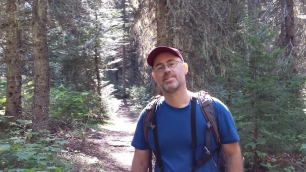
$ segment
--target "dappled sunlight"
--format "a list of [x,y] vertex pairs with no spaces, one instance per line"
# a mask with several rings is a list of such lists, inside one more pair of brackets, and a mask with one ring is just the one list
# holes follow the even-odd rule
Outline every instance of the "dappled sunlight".
[[113,98],[112,101],[111,105],[113,110],[117,110],[113,113],[111,114],[111,118],[108,122],[110,123],[107,125],[103,125],[102,128],[114,131],[124,131],[129,133],[133,133],[135,131],[136,123],[138,117],[137,115],[139,114],[133,114],[131,111],[131,107],[126,105],[120,100]]
[[134,149],[131,145],[131,143],[136,125],[136,122],[138,118],[138,114],[130,111],[133,106],[123,100],[115,99],[114,97],[111,101],[111,106],[110,108],[114,110],[111,114],[109,120],[105,123],[100,125],[98,129],[91,129],[87,131],[83,137],[73,137],[69,139],[69,144],[66,148],[67,151],[61,153],[61,157],[73,163],[74,168],[79,170],[94,171],[129,171],[132,161],[133,157]]
[[71,154],[65,153],[60,156],[66,159],[73,160],[71,161],[75,162],[82,164],[86,164],[89,165],[99,163],[99,161],[97,157],[89,156],[83,153],[81,153],[77,151],[76,150],[75,154]]
[[133,149],[131,154],[131,152],[125,153],[113,153],[112,155],[114,158],[115,159],[122,163],[123,165],[130,166],[132,164],[133,154],[134,149]]
[[[135,148],[131,145],[139,116],[144,107],[161,91],[152,74],[158,72],[147,63],[147,56],[155,46],[172,46],[180,51],[184,60],[189,66],[186,78],[186,87],[192,91],[205,90],[228,106],[236,125],[245,164],[245,171],[306,171],[306,48],[306,1],[281,0],[261,1],[234,1],[218,0],[208,1],[104,0],[38,0],[26,1],[0,0],[0,171],[35,171],[118,172],[129,171]],[[176,70],[171,70],[174,76]]]

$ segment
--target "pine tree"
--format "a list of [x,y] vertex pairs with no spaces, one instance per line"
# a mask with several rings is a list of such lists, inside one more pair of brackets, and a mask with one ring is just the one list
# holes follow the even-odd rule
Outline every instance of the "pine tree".
[[35,70],[34,71],[34,77],[35,85],[33,99],[32,109],[33,113],[32,120],[32,130],[37,132],[44,129],[48,129],[49,117],[49,109],[50,87],[50,70],[47,52],[48,52],[47,37],[47,10],[48,2],[45,0],[33,0],[33,9],[32,26],[34,45],[33,49],[34,65]]
[[235,119],[240,133],[240,137],[245,139],[241,141],[243,146],[247,164],[251,164],[251,171],[260,171],[262,157],[267,154],[275,154],[289,151],[298,150],[299,143],[306,138],[303,132],[306,128],[304,120],[306,116],[303,110],[304,103],[299,93],[305,82],[305,78],[295,73],[292,69],[292,58],[285,55],[285,50],[274,46],[276,34],[270,30],[268,26],[263,26],[254,25],[239,34],[240,38],[244,41],[240,46],[239,52],[231,50],[230,55],[232,59],[233,87],[234,91],[232,112],[237,115]]
[[6,29],[7,33],[7,41],[5,58],[7,67],[6,78],[7,76],[6,95],[6,106],[5,115],[11,117],[9,121],[16,121],[17,119],[21,119],[22,115],[21,96],[21,88],[22,84],[21,73],[21,33],[19,15],[20,15],[19,8],[19,2],[17,1],[8,0],[6,8],[7,16],[6,21],[7,25]]

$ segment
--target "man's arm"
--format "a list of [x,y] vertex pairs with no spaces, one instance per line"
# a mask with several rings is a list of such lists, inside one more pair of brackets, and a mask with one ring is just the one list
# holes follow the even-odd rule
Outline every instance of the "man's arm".
[[243,172],[243,165],[241,152],[240,147],[238,142],[234,142],[236,143],[226,144],[222,144],[222,146],[224,150],[227,161],[227,171],[230,172]]
[[145,150],[143,150],[135,149],[134,156],[131,169],[131,172],[147,172],[149,165],[149,149]]

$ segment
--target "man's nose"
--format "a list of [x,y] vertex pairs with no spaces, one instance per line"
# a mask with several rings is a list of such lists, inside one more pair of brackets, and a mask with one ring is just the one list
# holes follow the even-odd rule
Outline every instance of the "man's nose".
[[165,68],[164,71],[166,72],[171,71],[170,66],[169,68],[166,64],[164,67]]

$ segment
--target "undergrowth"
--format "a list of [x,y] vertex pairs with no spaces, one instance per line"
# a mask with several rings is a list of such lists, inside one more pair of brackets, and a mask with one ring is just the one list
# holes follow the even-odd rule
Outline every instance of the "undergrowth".
[[[23,84],[22,92],[23,112],[22,120],[14,122],[10,122],[7,128],[0,130],[0,172],[37,172],[74,171],[72,164],[61,157],[68,152],[63,149],[68,142],[63,139],[68,134],[72,137],[82,138],[86,137],[86,133],[89,129],[96,128],[100,125],[109,114],[109,101],[112,97],[113,85],[105,83],[102,91],[102,98],[95,91],[89,90],[77,90],[74,86],[58,84],[53,86],[50,91],[49,131],[31,132],[32,120],[31,106],[33,98],[34,86],[33,81],[28,81]],[[5,78],[0,78],[0,122],[8,121],[9,116],[4,116],[6,99],[5,98]]]
[[11,123],[10,128],[0,132],[0,171],[11,172],[38,172],[73,171],[72,166],[69,162],[59,159],[59,154],[64,151],[62,148],[63,145],[69,143],[59,139],[47,131],[35,132],[26,129],[30,122],[26,120],[18,120],[17,123]]

